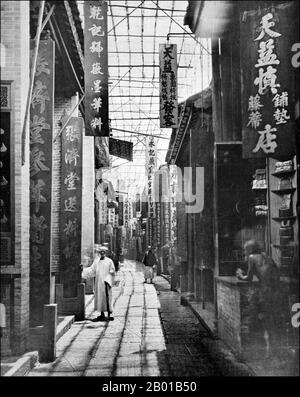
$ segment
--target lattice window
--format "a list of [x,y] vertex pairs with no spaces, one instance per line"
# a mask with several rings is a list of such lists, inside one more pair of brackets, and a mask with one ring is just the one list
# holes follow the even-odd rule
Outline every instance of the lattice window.
[[1,109],[6,109],[11,107],[10,104],[10,85],[3,85],[1,84],[0,92],[1,100],[1,104],[0,102]]
[[11,238],[7,233],[7,236],[5,236],[1,235],[0,240],[1,253],[0,262],[10,262],[11,260]]

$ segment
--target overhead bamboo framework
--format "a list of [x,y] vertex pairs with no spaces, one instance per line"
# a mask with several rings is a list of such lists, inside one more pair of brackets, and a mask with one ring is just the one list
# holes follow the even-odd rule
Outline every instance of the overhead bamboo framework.
[[[158,142],[158,164],[163,164],[171,133],[171,129],[161,129],[159,125],[159,44],[169,42],[177,45],[178,81],[178,102],[183,102],[189,97],[206,88],[210,82],[211,74],[210,41],[206,39],[198,40],[184,23],[184,19],[189,1],[117,0],[108,0],[108,56],[110,89],[109,94],[109,114],[113,137],[133,142],[134,147],[133,162],[125,162],[121,159],[113,158],[113,169],[117,173],[134,175],[138,184],[144,185],[145,171],[139,161],[145,154],[145,139],[152,134]],[[83,1],[77,1],[83,21]]]

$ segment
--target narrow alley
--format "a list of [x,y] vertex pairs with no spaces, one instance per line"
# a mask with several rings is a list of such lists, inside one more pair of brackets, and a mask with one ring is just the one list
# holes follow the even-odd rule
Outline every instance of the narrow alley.
[[108,378],[138,377],[147,383],[147,377],[193,379],[241,377],[299,377],[299,352],[300,302],[299,286],[300,80],[299,1],[107,0],[2,0],[1,5],[0,84],[0,377],[40,381],[46,378],[78,377]]
[[47,364],[39,364],[29,372],[27,376],[105,376],[109,377],[120,376],[211,376],[221,375],[205,352],[201,347],[201,336],[206,334],[205,330],[200,326],[199,322],[189,308],[180,305],[180,298],[178,292],[171,292],[169,284],[163,277],[156,276],[153,284],[144,283],[143,269],[140,263],[132,261],[126,261],[119,272],[113,294],[113,298],[115,302],[114,321],[104,323],[91,321],[95,316],[93,310],[93,299],[86,310],[87,316],[86,320],[75,322],[70,329],[57,343],[57,358],[54,362]]

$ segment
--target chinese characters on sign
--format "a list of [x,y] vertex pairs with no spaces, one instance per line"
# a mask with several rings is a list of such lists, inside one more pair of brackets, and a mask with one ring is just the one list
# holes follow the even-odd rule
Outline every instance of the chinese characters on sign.
[[176,166],[172,165],[170,165],[170,177],[171,205],[170,226],[171,230],[170,231],[170,235],[171,241],[173,245],[176,245],[176,241],[177,237],[176,233],[177,227],[176,205],[177,187],[177,170]]
[[160,87],[160,128],[173,128],[178,127],[178,115],[177,92],[177,48],[175,44],[160,44],[159,49],[159,65],[160,73],[159,77]]
[[288,50],[296,36],[295,29],[290,26],[294,17],[292,7],[265,9],[261,13],[249,14],[242,23],[241,34],[241,58],[244,90],[243,95],[243,156],[247,158],[256,157],[291,155],[294,151],[292,110],[289,96],[293,93],[294,73],[288,59]]
[[161,235],[161,204],[160,202],[156,202],[155,205],[155,209],[156,221],[155,226],[156,224],[156,231],[157,247],[159,248],[161,245],[161,240],[162,242]]
[[54,103],[53,99],[54,93],[54,42],[50,40],[40,42],[36,72],[34,80],[33,90],[30,113],[30,300],[31,324],[40,324],[43,320],[43,305],[50,303],[50,291],[51,233],[51,196],[52,174],[52,135],[54,108]]
[[71,117],[62,133],[62,175],[61,198],[61,248],[62,256],[61,258],[63,283],[67,294],[71,296],[76,294],[77,283],[80,283],[81,277],[78,265],[81,261],[81,225],[82,203],[82,145],[83,119],[76,117]]
[[124,217],[124,225],[126,229],[129,227],[129,202],[127,197],[124,202],[123,210],[124,212],[123,211]]
[[84,36],[85,70],[85,135],[92,136],[96,136],[109,137],[108,103],[108,63],[107,40],[107,3],[104,1],[84,1]]
[[152,229],[153,225],[152,219],[155,215],[155,208],[153,188],[154,184],[153,182],[154,178],[154,174],[157,166],[156,143],[154,137],[150,137],[146,142],[146,184],[147,182],[146,190],[146,194],[148,198],[148,220],[149,218],[148,227],[148,240],[150,244],[152,243],[153,231]]

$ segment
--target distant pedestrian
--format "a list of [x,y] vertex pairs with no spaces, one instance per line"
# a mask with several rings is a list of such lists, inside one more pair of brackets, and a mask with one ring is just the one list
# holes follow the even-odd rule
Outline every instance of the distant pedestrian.
[[170,287],[172,291],[176,291],[180,284],[180,265],[181,257],[177,254],[177,250],[176,246],[172,246],[171,249],[171,253],[170,270],[170,274],[171,278],[170,283]]
[[145,265],[144,274],[145,281],[143,282],[147,283],[147,280],[150,279],[150,283],[153,283],[154,271],[157,265],[157,260],[155,255],[153,251],[152,250],[151,246],[148,246],[148,249],[145,254],[142,263]]
[[262,325],[264,333],[264,338],[266,345],[266,357],[269,357],[271,345],[275,347],[276,343],[274,339],[279,324],[280,310],[280,275],[279,270],[273,259],[267,256],[265,252],[262,251],[258,243],[254,240],[250,240],[244,244],[244,252],[248,265],[247,275],[243,275],[243,271],[238,268],[236,274],[238,278],[245,281],[252,282],[254,276],[256,276],[260,283],[258,291],[254,293],[250,300],[250,307],[260,321]]
[[[106,257],[107,247],[101,246],[96,248],[98,254],[91,266],[87,268],[83,268],[82,273],[82,278],[87,278],[96,277],[95,282],[95,295],[94,299],[95,303],[95,309],[102,314],[92,321],[98,321],[115,320],[111,315],[113,310],[112,307],[112,287],[115,274],[115,268],[113,262],[110,258]],[[105,312],[109,313],[108,314],[108,318],[105,317]]]
[[162,259],[162,268],[163,266],[162,272],[167,275],[171,274],[170,273],[170,267],[169,269],[171,259],[170,256],[170,244],[168,240],[166,243],[166,244],[161,247]]

